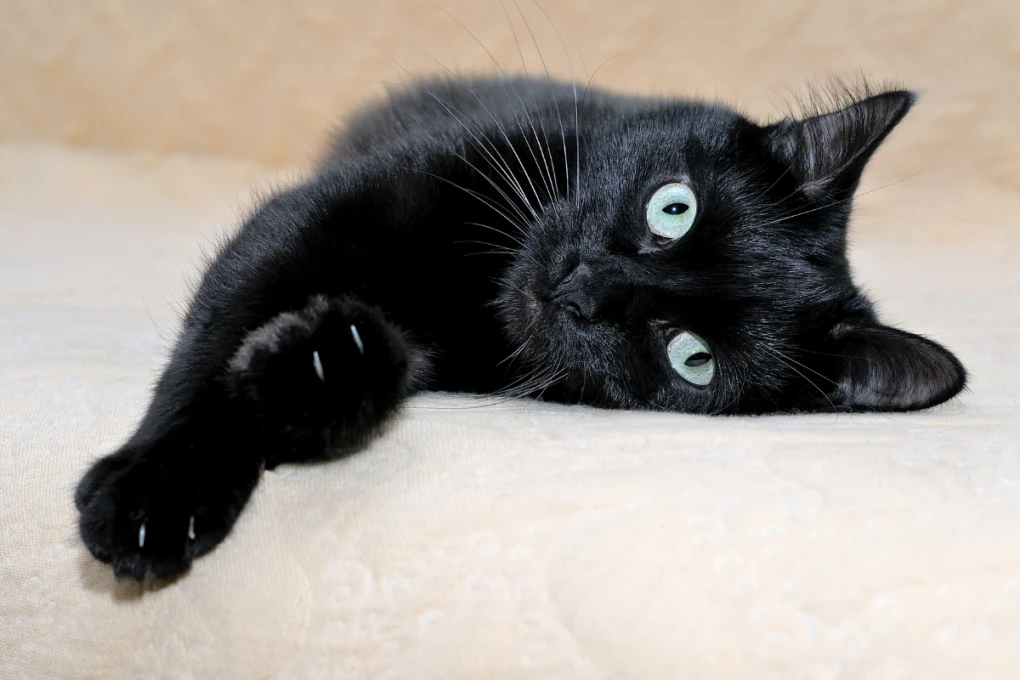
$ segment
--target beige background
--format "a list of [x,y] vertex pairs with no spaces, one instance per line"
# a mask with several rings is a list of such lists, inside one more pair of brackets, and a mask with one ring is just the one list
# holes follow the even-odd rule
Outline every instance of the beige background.
[[[432,58],[453,69],[491,71],[487,55],[448,13],[467,26],[504,66],[519,66],[516,46],[498,0],[444,0],[437,5],[421,0],[346,1],[342,0],[181,0],[173,3],[150,0],[5,0],[1,3],[0,136],[163,152],[192,151],[241,157],[275,165],[305,162],[321,145],[326,132],[341,114],[405,75],[391,60],[416,73],[441,71]],[[770,100],[830,74],[859,74],[905,84],[925,92],[924,102],[898,137],[899,154],[886,154],[882,164],[890,176],[934,162],[951,162],[961,175],[976,171],[1011,188],[1020,187],[1020,169],[1012,145],[1020,135],[1020,91],[1016,69],[1020,54],[1020,4],[1009,0],[751,1],[548,0],[542,5],[558,26],[575,59],[590,71],[609,58],[596,80],[599,85],[638,92],[695,94],[739,103],[755,114],[774,114]],[[519,0],[554,73],[568,75],[563,52],[544,17],[530,0]]]
[[[637,92],[679,92],[738,102],[755,115],[772,116],[781,97],[831,73],[865,74],[923,90],[922,102],[879,152],[863,181],[853,223],[853,266],[889,321],[932,336],[956,350],[972,372],[971,392],[943,407],[917,414],[729,419],[593,411],[522,402],[496,405],[437,395],[416,400],[368,451],[340,464],[282,468],[266,476],[233,535],[180,582],[155,591],[117,582],[78,542],[70,490],[86,465],[124,440],[141,413],[199,256],[259,192],[293,179],[346,110],[406,76],[391,58],[416,74],[438,70],[431,55],[452,68],[489,72],[488,56],[458,24],[428,2],[0,0],[0,678],[735,678],[1015,678],[1020,662],[1020,420],[1020,5],[1014,1],[739,2],[545,2],[582,72],[601,67],[597,84]],[[501,63],[517,68],[515,42],[498,2],[442,2],[443,7],[471,28]],[[555,74],[568,72],[558,41],[534,5],[521,3]]]

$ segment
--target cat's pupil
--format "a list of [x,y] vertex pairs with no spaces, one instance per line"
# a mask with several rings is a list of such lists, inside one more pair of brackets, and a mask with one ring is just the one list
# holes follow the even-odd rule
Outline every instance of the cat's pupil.
[[709,362],[712,358],[710,354],[703,352],[698,352],[688,357],[684,363],[689,367],[699,367]]
[[689,206],[685,204],[681,203],[674,203],[664,207],[663,212],[670,215],[678,215],[682,214],[688,210]]

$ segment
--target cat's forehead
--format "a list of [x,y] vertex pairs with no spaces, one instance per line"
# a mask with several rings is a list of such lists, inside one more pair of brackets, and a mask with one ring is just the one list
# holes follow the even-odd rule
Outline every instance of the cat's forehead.
[[599,123],[598,133],[585,136],[587,154],[602,170],[635,177],[666,166],[692,174],[707,164],[716,163],[722,157],[730,154],[739,142],[742,134],[751,133],[754,126],[735,112],[725,107],[684,100],[675,100],[637,105]]
[[625,196],[639,187],[674,180],[706,185],[712,182],[731,162],[738,145],[750,138],[750,124],[734,112],[724,108],[695,102],[679,100],[673,102],[649,104],[635,107],[612,118],[600,122],[601,128],[586,136],[581,146],[585,167],[582,172],[582,183],[604,200]]
[[698,144],[709,148],[726,146],[732,143],[737,132],[748,124],[747,120],[728,108],[701,102],[677,99],[673,100],[652,102],[634,107],[621,113],[614,122],[620,132],[619,140],[628,138],[632,142],[645,142],[672,147],[688,144]]

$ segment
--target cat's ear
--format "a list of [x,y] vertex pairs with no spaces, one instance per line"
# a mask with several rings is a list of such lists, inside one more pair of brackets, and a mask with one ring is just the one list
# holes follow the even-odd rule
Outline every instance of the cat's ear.
[[965,369],[956,357],[944,347],[924,337],[879,324],[855,326],[840,325],[834,332],[828,353],[831,360],[833,384],[831,398],[835,404],[854,410],[881,410],[900,411],[926,408],[943,402],[955,396],[964,388],[967,378]]
[[[874,151],[913,105],[917,95],[909,91],[897,90],[861,98],[833,112],[816,115],[802,119],[784,119],[765,128],[767,144],[774,157],[790,167],[805,193],[812,195],[826,194],[839,198],[851,194],[855,190],[864,167]],[[851,99],[844,93],[840,98]]]

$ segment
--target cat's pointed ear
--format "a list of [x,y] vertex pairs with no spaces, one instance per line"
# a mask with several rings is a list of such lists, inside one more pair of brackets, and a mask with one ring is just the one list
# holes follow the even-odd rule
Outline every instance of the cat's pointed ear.
[[[774,157],[790,167],[805,193],[812,195],[828,194],[840,198],[855,190],[864,167],[870,157],[887,135],[906,114],[917,98],[911,91],[897,90],[861,98],[835,111],[800,119],[784,119],[765,128],[767,144]],[[839,97],[845,100],[852,99],[845,93]]]
[[924,337],[886,326],[876,324],[859,326],[840,325],[834,333],[830,353],[833,364],[832,402],[853,410],[905,411],[926,408],[943,402],[957,395],[966,386],[966,372],[959,360],[944,347]]

